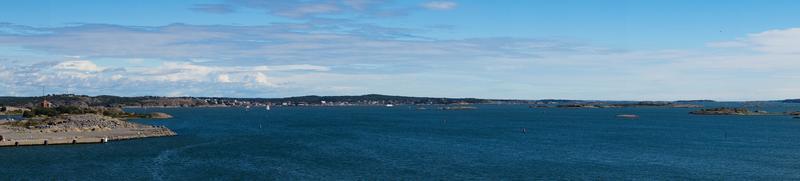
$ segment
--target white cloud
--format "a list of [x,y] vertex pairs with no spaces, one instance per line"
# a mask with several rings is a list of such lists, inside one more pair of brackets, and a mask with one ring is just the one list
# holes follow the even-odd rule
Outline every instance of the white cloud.
[[331,13],[335,12],[340,11],[339,7],[331,4],[305,4],[307,5],[302,5],[295,7],[292,9],[277,12],[278,16],[279,15],[290,17],[302,17],[311,14],[322,14]]
[[265,68],[266,70],[283,71],[306,70],[304,71],[328,71],[331,69],[328,67],[320,66],[304,64],[300,64],[298,65],[284,65],[270,66]]
[[230,83],[232,82],[229,75],[225,74],[222,74],[217,76],[217,82],[226,83]]
[[773,53],[794,53],[792,54],[800,53],[800,28],[793,28],[791,29],[773,30],[755,34],[752,34],[748,36],[749,43],[755,46],[755,49],[766,52]]
[[713,42],[707,43],[707,46],[714,48],[741,48],[749,46],[747,45],[749,44],[739,41],[724,41],[720,42]]
[[[194,8],[194,10],[199,10],[202,12],[215,13],[220,10],[223,12],[229,12],[226,10],[238,7],[260,10],[272,15],[280,16],[298,19],[310,19],[319,18],[326,15],[331,16],[337,16],[341,18],[348,16],[356,16],[361,17],[365,16],[374,17],[393,16],[405,14],[407,7],[393,7],[391,1],[379,0],[346,0],[340,1],[318,0],[230,0],[223,4],[224,8],[216,7],[220,5],[209,7]],[[202,4],[197,5],[202,7]]]
[[202,65],[186,62],[165,62],[157,67],[149,67],[131,68],[128,73],[132,75],[128,79],[139,81],[187,82],[230,83],[237,83],[248,86],[277,86],[276,83],[267,77],[266,73],[277,73],[287,71],[299,71],[303,72],[326,71],[331,70],[327,67],[304,64],[298,65],[254,66],[247,67],[241,66],[210,66]]
[[111,76],[111,80],[115,81],[119,80],[123,78],[123,76],[118,74],[113,75]]
[[743,38],[732,41],[715,42],[709,43],[709,46],[717,48],[747,48],[766,53],[791,54],[800,54],[800,28],[792,28],[788,29],[771,30],[758,33],[750,34]]
[[16,65],[9,67],[7,61],[0,60],[0,80],[1,86],[0,95],[7,95],[16,94],[17,90],[40,92],[41,87],[48,87],[48,93],[62,93],[58,91],[66,89],[79,90],[78,93],[87,94],[151,95],[180,95],[199,94],[208,95],[217,91],[227,90],[244,91],[243,89],[259,90],[264,91],[268,89],[280,89],[283,84],[291,84],[288,79],[282,80],[281,76],[271,78],[268,74],[275,74],[279,75],[289,73],[290,75],[309,74],[331,70],[327,67],[305,64],[291,65],[261,66],[203,65],[186,62],[165,61],[159,65],[149,66],[126,67],[125,63],[116,67],[100,68],[90,61],[73,61],[47,62],[24,65]]
[[90,71],[94,72],[101,71],[104,69],[102,68],[97,66],[97,65],[90,61],[84,60],[79,60],[75,61],[67,61],[59,63],[52,67],[55,69],[67,70],[84,71]]
[[424,8],[432,10],[448,10],[456,8],[458,4],[454,2],[450,1],[430,1],[432,2],[427,2],[421,5],[424,7]]
[[502,38],[489,38],[454,40],[410,40],[383,34],[385,30],[375,30],[382,35],[374,36],[369,28],[352,33],[338,31],[328,32],[283,25],[265,26],[199,26],[178,24],[160,27],[131,27],[100,25],[85,25],[76,27],[52,29],[42,28],[55,33],[47,36],[0,36],[0,45],[18,46],[58,54],[79,55],[90,58],[155,59],[186,60],[203,60],[195,62],[209,63],[250,59],[262,59],[268,64],[282,63],[289,64],[339,65],[343,63],[396,62],[425,64],[429,62],[460,61],[483,57],[499,58],[508,57],[535,57],[548,52],[584,51],[581,45],[553,40]]
[[274,86],[274,83],[269,80],[265,74],[260,72],[257,72],[250,76],[252,76],[253,82],[259,85],[272,86]]
[[[190,63],[182,62],[164,62],[160,67],[156,68],[151,67],[138,69],[142,72],[142,76],[138,77],[131,77],[134,79],[138,79],[144,81],[167,81],[171,82],[186,81],[192,81],[199,82],[203,81],[208,80],[207,76],[214,71],[213,68],[204,66],[195,65]],[[132,69],[135,71],[136,69]]]

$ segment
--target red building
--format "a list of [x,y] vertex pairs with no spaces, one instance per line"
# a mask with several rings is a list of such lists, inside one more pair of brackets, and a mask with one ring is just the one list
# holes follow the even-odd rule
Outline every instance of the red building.
[[50,102],[46,100],[44,100],[42,101],[40,106],[43,108],[49,108],[53,107],[53,104]]

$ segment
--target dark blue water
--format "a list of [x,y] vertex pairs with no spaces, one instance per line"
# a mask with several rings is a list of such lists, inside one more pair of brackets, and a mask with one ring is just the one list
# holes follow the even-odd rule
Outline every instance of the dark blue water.
[[[604,109],[530,109],[523,105],[509,106],[486,105],[477,110],[419,110],[409,107],[279,107],[272,110],[229,108],[134,109],[138,112],[160,111],[175,115],[171,120],[135,120],[143,123],[169,126],[181,136],[112,142],[107,144],[8,148],[0,148],[0,179],[97,180],[171,180],[222,179],[295,180],[299,179],[322,180],[340,179],[355,180],[397,179],[408,180],[473,179],[485,180],[508,179],[668,179],[672,180],[695,179],[735,180],[764,179],[800,179],[800,120],[785,116],[694,116],[686,113],[692,109],[640,108]],[[775,111],[800,110],[797,105],[775,104],[768,108]],[[616,114],[639,114],[641,119],[619,119]]]
[[20,115],[0,115],[0,120],[21,120],[23,117]]

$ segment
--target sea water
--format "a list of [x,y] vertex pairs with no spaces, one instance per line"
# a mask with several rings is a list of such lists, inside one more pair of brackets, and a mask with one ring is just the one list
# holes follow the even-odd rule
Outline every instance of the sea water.
[[[575,179],[662,179],[679,180],[690,179],[739,180],[762,179],[769,180],[800,179],[800,120],[787,116],[701,116],[688,114],[691,108],[632,108],[586,109],[530,108],[526,105],[478,105],[476,110],[440,110],[434,105],[421,110],[416,106],[398,105],[394,107],[274,107],[269,111],[259,108],[196,108],[130,109],[134,112],[166,112],[176,118],[163,120],[133,120],[140,123],[168,126],[180,136],[120,141],[97,144],[19,147],[0,148],[0,180],[28,179],[59,180],[202,180],[213,179],[278,180],[420,180]],[[776,112],[800,109],[799,105],[774,103],[760,108]],[[617,118],[617,114],[638,114],[638,119]]]

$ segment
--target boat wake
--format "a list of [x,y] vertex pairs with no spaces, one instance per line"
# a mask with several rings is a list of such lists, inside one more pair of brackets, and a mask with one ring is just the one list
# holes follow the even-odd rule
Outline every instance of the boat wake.
[[220,141],[213,141],[215,142],[210,142],[188,145],[182,147],[171,149],[165,150],[161,152],[155,157],[153,159],[153,163],[148,169],[154,181],[155,180],[164,180],[164,164],[169,162],[174,159],[177,154],[185,150],[193,148],[216,144],[216,143]]

